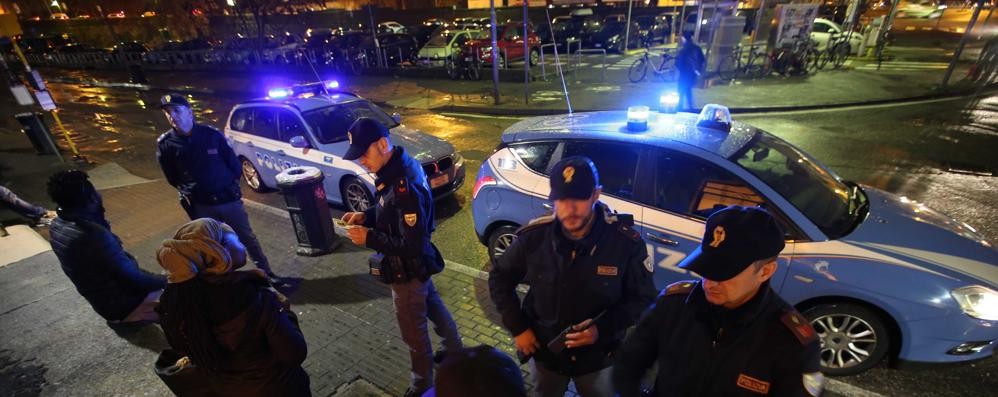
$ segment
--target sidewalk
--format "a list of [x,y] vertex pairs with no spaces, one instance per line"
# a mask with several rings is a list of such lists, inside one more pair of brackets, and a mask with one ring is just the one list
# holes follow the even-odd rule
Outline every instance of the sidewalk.
[[[939,89],[947,64],[939,62],[912,62],[900,57],[885,62],[881,70],[864,58],[851,58],[843,70],[824,70],[809,76],[782,77],[774,76],[764,79],[729,82],[711,81],[712,86],[694,90],[697,104],[717,103],[726,105],[735,113],[795,110],[805,108],[853,105],[972,93],[975,89],[963,79],[970,65],[958,64],[947,90]],[[540,70],[536,66],[532,72],[537,80],[530,83],[530,100],[525,104],[523,83],[500,83],[501,102],[494,105],[491,79],[481,81],[401,78],[390,76],[337,76],[333,73],[320,70],[319,76],[338,79],[343,88],[377,102],[393,106],[441,111],[523,116],[565,113],[567,109],[560,79],[552,66],[547,66],[547,81],[540,80]],[[647,105],[657,109],[661,93],[675,90],[675,84],[660,82],[650,75],[641,83],[629,83],[626,72],[637,55],[609,57],[605,80],[596,68],[585,69],[576,74],[566,70],[565,76],[573,111],[620,110],[633,105]],[[224,74],[191,72],[147,72],[149,84],[140,89],[186,92],[195,95],[219,95],[245,99],[265,96],[267,88],[317,80],[314,73],[285,70],[269,72],[233,72]],[[48,69],[43,73],[50,81],[88,84],[135,89],[135,85],[128,85],[125,73],[109,71],[75,71]],[[588,65],[599,62],[597,58],[587,58],[582,61]]]

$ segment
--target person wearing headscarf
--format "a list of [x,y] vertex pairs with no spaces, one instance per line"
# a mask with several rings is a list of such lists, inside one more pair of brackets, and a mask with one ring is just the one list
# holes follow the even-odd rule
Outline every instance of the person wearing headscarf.
[[264,272],[260,270],[235,271],[246,263],[246,249],[228,225],[209,218],[200,218],[183,225],[172,238],[165,240],[157,253],[158,261],[166,272],[168,283],[161,298],[159,309],[162,327],[171,346],[179,355],[207,373],[211,388],[218,396],[310,396],[309,378],[301,365],[307,354],[306,342],[297,320],[285,297],[270,287]]

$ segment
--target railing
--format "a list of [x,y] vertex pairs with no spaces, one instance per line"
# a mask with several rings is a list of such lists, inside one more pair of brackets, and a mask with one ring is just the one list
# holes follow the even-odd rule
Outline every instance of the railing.
[[573,68],[573,80],[578,81],[577,72],[578,68],[577,66],[581,64],[582,54],[601,54],[602,63],[601,74],[601,82],[605,82],[606,78],[606,72],[607,68],[606,55],[607,54],[605,49],[578,49],[574,54],[576,60],[575,64],[576,68]]

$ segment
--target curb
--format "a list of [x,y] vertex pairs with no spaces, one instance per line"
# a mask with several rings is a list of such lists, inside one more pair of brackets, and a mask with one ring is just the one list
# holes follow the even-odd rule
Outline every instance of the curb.
[[[787,106],[735,107],[729,108],[730,114],[744,114],[777,113],[825,109],[834,109],[892,104],[899,104],[929,100],[950,99],[965,97],[974,97],[986,95],[998,92],[998,83],[987,86],[978,93],[976,88],[952,92],[934,93],[910,97],[826,104]],[[499,116],[545,116],[563,114],[568,111],[562,109],[538,109],[481,107],[469,106],[446,105],[427,109],[436,112],[459,113],[468,113]],[[574,113],[613,110],[621,109],[573,109]]]
[[[981,95],[990,94],[998,91],[998,82],[983,88],[973,87],[957,91],[932,93],[910,97],[824,104],[784,106],[734,107],[729,108],[730,114],[743,114],[776,113],[825,109],[834,109],[891,104],[898,104],[928,100],[949,99],[963,97],[975,97]],[[444,105],[426,109],[419,108],[415,109],[452,113],[465,113],[496,116],[519,116],[526,117],[555,115],[567,113],[565,109],[504,108],[474,106]],[[255,93],[244,91],[217,91],[209,89],[200,89],[192,87],[163,87],[125,83],[117,83],[86,81],[76,79],[54,78],[52,82],[75,84],[87,84],[110,88],[151,90],[189,94],[237,96],[255,95]],[[390,105],[385,101],[373,100],[368,98],[372,102],[383,107],[408,109],[408,107]],[[613,110],[621,109],[573,109],[575,113]]]

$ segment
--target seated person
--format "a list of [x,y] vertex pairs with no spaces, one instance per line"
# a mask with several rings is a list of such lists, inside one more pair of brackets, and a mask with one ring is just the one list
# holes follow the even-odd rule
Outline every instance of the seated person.
[[476,347],[464,348],[455,351],[447,350],[439,352],[435,360],[439,363],[435,381],[435,387],[426,392],[422,397],[462,397],[466,396],[485,397],[526,397],[526,390],[519,366],[510,356],[489,345],[481,345]]
[[105,219],[102,198],[90,182],[86,173],[78,170],[58,172],[50,177],[47,187],[48,194],[58,206],[57,216],[52,222],[50,231],[52,248],[59,260],[63,270],[81,295],[88,301],[95,311],[111,324],[148,321],[157,322],[158,316],[154,309],[166,284],[165,276],[153,274],[140,268],[135,258],[124,250],[118,237],[111,232],[109,222]]

